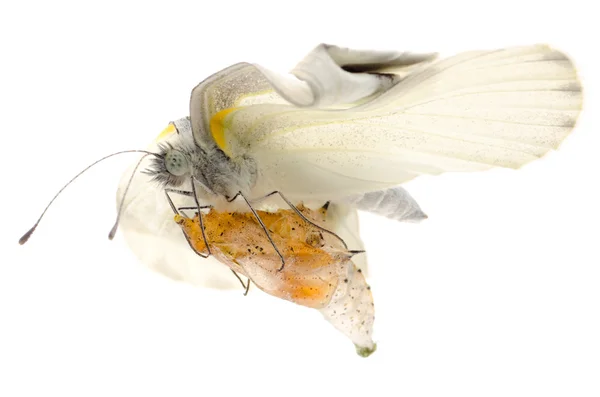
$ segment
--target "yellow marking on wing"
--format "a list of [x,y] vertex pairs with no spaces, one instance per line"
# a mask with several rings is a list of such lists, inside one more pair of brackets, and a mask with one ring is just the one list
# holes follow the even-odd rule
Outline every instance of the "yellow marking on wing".
[[225,137],[225,130],[228,126],[224,119],[231,113],[239,108],[233,107],[231,108],[224,109],[218,112],[211,118],[210,123],[210,128],[211,134],[214,140],[217,145],[223,152],[229,156],[231,155],[227,147],[227,143]]
[[175,126],[171,123],[158,135],[158,137],[154,140],[158,142],[166,138],[172,134],[176,132]]

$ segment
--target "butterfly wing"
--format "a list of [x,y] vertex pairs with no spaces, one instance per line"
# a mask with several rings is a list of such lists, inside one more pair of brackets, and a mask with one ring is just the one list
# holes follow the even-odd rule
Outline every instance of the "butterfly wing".
[[422,210],[414,198],[402,187],[397,187],[381,191],[369,192],[362,195],[347,197],[344,202],[360,210],[370,212],[391,219],[404,222],[420,222],[428,217]]
[[275,91],[269,82],[257,68],[247,63],[238,63],[216,73],[204,80],[192,90],[190,102],[190,118],[195,141],[200,145],[209,145],[213,142],[210,133],[210,121],[213,116],[224,109],[233,108],[240,106],[264,103],[286,103]]
[[221,111],[237,107],[261,104],[291,104],[301,107],[347,107],[374,94],[382,92],[400,79],[406,76],[420,66],[433,60],[438,54],[432,53],[422,54],[407,52],[377,51],[354,50],[320,43],[288,74],[277,73],[262,66],[248,63],[238,63],[216,73],[204,80],[192,90],[190,102],[190,116],[196,142],[200,145],[210,145],[214,142],[211,133],[211,120]]
[[231,157],[250,155],[256,160],[261,177],[253,193],[258,196],[278,189],[293,197],[335,199],[390,188],[424,174],[434,175],[451,171],[477,171],[497,167],[518,168],[556,148],[572,130],[582,107],[581,87],[573,64],[564,54],[544,45],[464,53],[436,63],[411,75],[366,104],[346,110],[305,109],[283,104],[261,104],[236,109],[220,120],[218,127],[223,133],[221,148]]

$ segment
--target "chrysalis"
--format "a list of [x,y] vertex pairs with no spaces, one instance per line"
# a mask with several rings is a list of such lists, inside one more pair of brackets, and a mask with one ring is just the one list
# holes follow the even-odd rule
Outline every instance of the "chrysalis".
[[[280,271],[279,258],[254,216],[248,213],[222,212],[211,209],[203,218],[205,233],[212,254],[232,270],[245,276],[266,293],[308,307],[318,309],[324,317],[353,342],[360,356],[368,356],[376,349],[372,337],[374,314],[373,297],[363,274],[352,261],[355,252],[348,251],[339,240],[307,222],[292,210],[279,210],[273,213],[262,211],[258,213],[286,260],[286,267]],[[192,248],[199,253],[207,251],[197,215],[190,218],[177,214],[175,218]],[[314,211],[300,205],[298,209],[307,218],[323,227],[327,226],[324,208]]]

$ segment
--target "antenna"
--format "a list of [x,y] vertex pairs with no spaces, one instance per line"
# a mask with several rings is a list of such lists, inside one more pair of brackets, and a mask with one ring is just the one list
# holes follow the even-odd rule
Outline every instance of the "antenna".
[[143,150],[127,150],[114,153],[104,157],[96,161],[88,166],[74,177],[59,190],[46,207],[40,216],[31,229],[28,230],[19,240],[19,244],[22,245],[26,243],[34,232],[49,208],[56,199],[62,192],[62,191],[80,176],[92,167],[102,161],[114,156],[126,153],[145,153],[147,157],[147,155],[154,155],[160,157],[158,154]]
[[126,196],[128,192],[134,176],[135,176],[137,170],[143,161],[149,154],[145,154],[138,162],[135,167],[129,179],[119,205],[117,216],[114,224],[108,236],[109,240],[113,239],[116,233],[121,216]]

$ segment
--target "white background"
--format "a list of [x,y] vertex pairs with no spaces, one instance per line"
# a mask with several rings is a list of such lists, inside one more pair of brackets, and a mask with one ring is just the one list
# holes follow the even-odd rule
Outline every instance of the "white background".
[[[68,2],[60,1],[3,2],[0,8],[0,125],[3,145],[2,158],[0,301],[0,396],[209,396],[218,395],[309,396],[600,396],[600,341],[599,167],[597,14],[582,1],[418,2],[307,2],[261,4],[255,1],[166,2],[160,7],[147,2]],[[371,283],[376,301],[376,334],[379,350],[367,360],[356,356],[352,344],[314,312],[268,296],[254,289],[246,299],[241,292],[198,289],[149,271],[133,257],[120,238],[110,243],[106,238],[114,217],[114,191],[124,168],[134,159],[128,156],[103,164],[65,192],[27,245],[16,244],[58,188],[91,161],[117,150],[145,147],[171,120],[187,115],[190,89],[209,74],[238,61],[252,61],[285,72],[320,42],[363,48],[442,52],[447,55],[465,50],[547,42],[569,53],[578,65],[586,92],[586,109],[577,128],[557,152],[517,172],[504,170],[419,179],[406,186],[431,218],[420,225],[402,224],[364,215],[361,226],[371,265]]]

